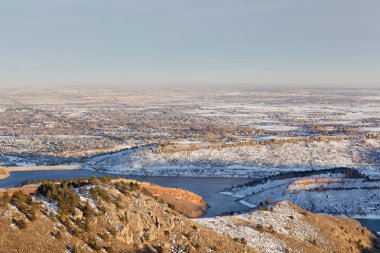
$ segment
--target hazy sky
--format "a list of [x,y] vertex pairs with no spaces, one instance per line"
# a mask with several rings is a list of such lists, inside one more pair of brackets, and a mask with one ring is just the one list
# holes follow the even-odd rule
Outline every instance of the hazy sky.
[[133,0],[0,0],[0,84],[69,84],[200,85],[229,85],[240,84],[264,87],[272,85],[276,86],[297,85],[306,87],[317,86],[359,87],[364,86],[380,87],[380,0]]

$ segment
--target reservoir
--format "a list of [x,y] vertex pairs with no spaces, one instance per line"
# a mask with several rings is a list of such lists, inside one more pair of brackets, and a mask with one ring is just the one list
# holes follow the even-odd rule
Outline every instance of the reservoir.
[[[237,198],[218,193],[232,186],[245,183],[249,181],[249,179],[239,178],[206,178],[184,177],[162,177],[140,176],[126,176],[129,178],[153,183],[161,186],[179,188],[191,191],[203,197],[203,198],[210,206],[206,215],[206,217],[221,215],[228,212],[243,211],[249,210],[249,207],[236,202]],[[10,176],[0,181],[0,188],[8,188],[15,187],[26,181],[30,181],[44,179],[59,179],[82,178],[93,176],[105,176],[111,174],[96,172],[96,171],[80,169],[81,170],[66,170],[44,171],[25,171],[11,172]],[[119,177],[127,177],[122,175]]]

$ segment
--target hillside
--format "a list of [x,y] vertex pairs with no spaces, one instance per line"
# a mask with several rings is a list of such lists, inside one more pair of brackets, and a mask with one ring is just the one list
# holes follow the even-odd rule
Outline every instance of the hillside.
[[364,252],[380,252],[380,240],[371,232],[361,226],[359,222],[352,219],[325,215],[318,215],[304,210],[288,202],[279,202],[274,205],[262,206],[259,211],[251,212],[245,214],[199,219],[195,220],[202,225],[211,228],[221,234],[231,236],[237,241],[244,240],[248,245],[262,252],[268,253],[273,252],[298,252],[311,253],[334,252],[338,253],[353,252],[357,253]]
[[233,241],[230,237],[221,235],[199,225],[177,212],[173,204],[166,204],[137,182],[113,182],[107,179],[100,180],[94,178],[87,180],[67,181],[59,184],[51,182],[40,184],[35,195],[26,195],[21,191],[16,192],[10,197],[5,193],[2,198],[0,209],[0,252],[130,252],[256,252],[243,244]]
[[[121,173],[144,175],[202,176],[235,177],[257,177],[258,173],[262,175],[279,173],[277,172],[287,168],[294,169],[329,168],[336,167],[367,168],[377,168],[380,160],[378,151],[380,147],[379,139],[361,138],[356,139],[318,140],[278,143],[266,142],[260,145],[244,146],[222,145],[217,148],[202,147],[183,149],[172,146],[165,147],[164,151],[153,149],[143,149],[132,153],[128,159],[118,162],[119,157],[114,157],[97,164],[96,170]],[[374,178],[380,176],[379,169],[364,171],[362,173],[372,173]]]

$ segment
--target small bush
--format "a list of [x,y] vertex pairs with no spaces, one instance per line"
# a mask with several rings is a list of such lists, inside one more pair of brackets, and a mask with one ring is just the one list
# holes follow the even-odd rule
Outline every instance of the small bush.
[[87,243],[90,248],[96,251],[100,251],[101,250],[101,246],[98,243],[95,238],[90,238],[90,239]]
[[262,232],[264,232],[264,228],[261,224],[257,224],[256,227],[257,231]]
[[104,189],[98,186],[94,186],[96,187],[91,188],[90,192],[91,192],[93,199],[97,201],[98,199],[99,198],[100,198],[104,201],[108,203],[110,203],[112,200],[111,195]]
[[114,253],[115,251],[112,246],[107,246],[105,247],[104,248],[107,253]]
[[115,228],[113,226],[112,228],[108,228],[108,232],[114,237],[117,235],[117,232]]
[[56,235],[56,239],[62,239],[62,235],[61,231],[57,231],[55,237]]
[[141,189],[141,193],[142,193],[147,196],[154,198],[156,198],[149,190],[144,187],[144,188]]
[[8,192],[5,192],[0,200],[1,200],[0,202],[2,206],[3,206],[9,203],[10,201],[10,197]]
[[275,231],[273,226],[271,224],[268,228],[268,231],[271,233],[276,233],[276,231]]
[[267,211],[267,207],[265,206],[259,206],[258,209],[260,211]]
[[18,228],[20,229],[24,229],[28,226],[27,225],[24,219],[19,219],[21,220],[15,220],[14,223],[17,227]]
[[233,239],[235,241],[246,245],[247,243],[246,239],[242,237],[237,237]]
[[89,218],[87,217],[91,217],[95,215],[95,211],[90,205],[87,201],[85,204],[85,205],[80,208],[83,214],[83,216]]
[[44,196],[48,199],[57,201],[58,205],[58,213],[61,215],[65,215],[70,214],[75,215],[76,213],[75,209],[78,204],[79,206],[80,201],[79,197],[75,191],[72,182],[70,183],[65,182],[58,185],[52,182],[48,182],[40,185],[37,190],[37,194],[38,193]]
[[163,247],[158,245],[154,246],[153,246],[157,253],[163,253],[164,251]]

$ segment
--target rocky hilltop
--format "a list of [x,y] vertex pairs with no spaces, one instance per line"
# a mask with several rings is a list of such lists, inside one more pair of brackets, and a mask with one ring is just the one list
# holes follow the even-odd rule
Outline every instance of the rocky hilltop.
[[12,196],[4,193],[1,199],[0,216],[0,252],[123,252],[255,252],[253,249],[226,236],[220,235],[196,223],[177,212],[174,204],[166,203],[158,198],[142,184],[135,182],[118,181],[114,182],[106,179],[100,180],[94,178],[87,180],[78,180],[59,183],[53,182],[42,183],[33,195],[27,195],[20,191],[14,192]]

